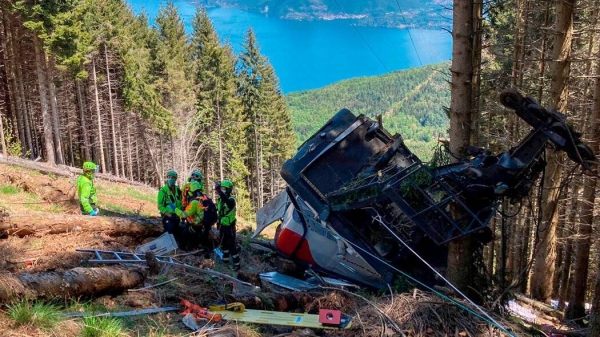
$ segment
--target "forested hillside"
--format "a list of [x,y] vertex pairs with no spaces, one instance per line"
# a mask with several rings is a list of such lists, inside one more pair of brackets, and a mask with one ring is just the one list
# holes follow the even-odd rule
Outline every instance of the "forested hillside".
[[423,28],[427,29],[440,28],[449,28],[451,24],[451,16],[452,0],[428,0],[408,1],[386,0],[364,1],[310,0],[197,0],[200,4],[208,6],[216,6],[231,7],[284,19],[299,20],[327,20],[340,19],[353,20],[357,25],[374,26]]
[[242,212],[247,213],[274,194],[282,185],[278,172],[282,162],[290,156],[294,142],[291,119],[272,67],[262,55],[252,30],[248,30],[242,52],[236,56],[230,46],[221,43],[205,10],[199,7],[194,18],[191,36],[186,35],[182,19],[172,3],[162,6],[152,27],[144,15],[135,16],[123,0],[23,1],[0,0],[0,115],[0,135],[3,154],[74,166],[90,160],[99,164],[102,172],[154,185],[162,184],[165,172],[171,169],[178,170],[182,181],[195,169],[202,171],[207,184],[227,178],[235,182]]
[[347,108],[356,115],[363,114],[370,117],[382,115],[384,125],[389,131],[402,134],[408,146],[423,159],[428,159],[439,138],[446,138],[449,125],[449,121],[445,109],[449,106],[450,94],[448,83],[449,62],[403,71],[394,72],[381,76],[358,78],[343,81],[321,89],[293,93],[286,95],[299,145],[316,131],[340,109]]

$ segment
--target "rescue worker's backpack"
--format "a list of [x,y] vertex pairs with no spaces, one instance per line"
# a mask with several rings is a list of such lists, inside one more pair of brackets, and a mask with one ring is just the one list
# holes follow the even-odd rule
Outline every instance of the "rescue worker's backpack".
[[213,199],[211,199],[204,195],[201,199],[202,204],[204,209],[204,218],[203,223],[212,225],[216,223],[218,219],[218,215],[216,206],[212,200]]

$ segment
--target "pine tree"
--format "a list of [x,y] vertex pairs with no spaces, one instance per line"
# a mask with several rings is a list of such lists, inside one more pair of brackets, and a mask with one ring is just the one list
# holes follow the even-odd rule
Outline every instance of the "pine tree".
[[[450,116],[450,151],[457,158],[463,157],[471,139],[473,117],[474,111],[473,83],[472,76],[474,72],[474,55],[480,51],[474,49],[472,36],[476,33],[473,31],[474,11],[473,0],[454,0],[453,15],[453,55],[451,71],[452,77]],[[477,276],[475,250],[476,240],[471,236],[465,236],[449,242],[448,265],[447,278],[460,289],[471,295],[474,295],[470,288]]]
[[239,57],[240,61],[237,71],[237,82],[238,92],[244,116],[248,122],[248,128],[246,131],[246,137],[249,141],[248,151],[246,165],[250,171],[248,182],[253,203],[258,208],[262,207],[263,195],[263,191],[262,187],[264,166],[262,160],[263,140],[264,118],[268,113],[265,108],[261,90],[263,83],[263,74],[265,59],[260,53],[260,48],[257,43],[256,38],[251,28],[247,33],[243,47],[244,49]]
[[[532,270],[531,285],[531,291],[533,298],[546,302],[550,302],[552,290],[552,279],[554,275],[556,254],[556,233],[559,211],[559,195],[562,190],[559,186],[561,185],[562,175],[561,154],[549,154],[547,160],[548,164],[545,170],[544,185],[542,211],[540,230],[544,235],[540,237],[540,246],[535,258]],[[576,0],[558,1],[556,20],[556,28],[559,33],[555,37],[553,56],[554,62],[552,66],[551,97],[551,107],[562,112],[566,111],[568,94],[568,85],[573,33],[573,12],[576,7]]]
[[[173,115],[175,130],[181,129],[193,115],[193,99],[190,50],[183,22],[173,2],[169,2],[161,7],[156,18],[156,28],[157,36],[156,43],[152,47],[152,73],[156,78],[156,87],[160,95],[160,104]],[[160,135],[159,143],[161,172],[171,169],[182,171],[186,166],[188,147],[182,146],[175,148],[174,143],[179,144],[183,143],[176,133],[165,132]]]
[[25,18],[23,25],[33,33],[33,45],[35,52],[35,61],[42,116],[44,147],[46,160],[52,164],[58,163],[63,164],[62,151],[58,114],[56,106],[51,103],[56,99],[52,84],[48,75],[48,57],[44,42],[55,31],[54,18],[61,13],[72,10],[74,6],[74,1],[59,1],[51,0],[39,3],[27,1],[17,1],[14,5],[14,10]]
[[264,193],[267,200],[271,199],[280,191],[285,188],[285,183],[279,173],[284,162],[293,155],[295,142],[295,136],[293,128],[291,115],[287,107],[286,100],[280,89],[278,79],[273,68],[268,61],[264,65],[262,91],[263,97],[262,101],[266,107],[265,111],[263,133],[266,138],[263,143],[264,152],[263,159],[267,171],[262,178],[266,183],[264,189]]
[[262,54],[253,30],[249,28],[243,47],[244,49],[240,55],[237,70],[238,95],[242,105],[243,113],[249,125],[246,136],[249,141],[249,146],[246,164],[250,171],[248,183],[250,188],[253,205],[257,208],[262,207],[264,201],[269,199],[281,189],[278,172],[285,158],[289,157],[294,144],[294,138],[291,123],[291,117],[288,111],[273,68]]
[[244,120],[236,94],[236,86],[234,72],[235,57],[229,45],[221,46],[217,35],[204,8],[198,8],[193,23],[193,34],[192,39],[195,73],[194,87],[196,88],[196,114],[193,119],[198,133],[202,135],[198,140],[201,144],[211,144],[212,150],[207,150],[205,160],[217,166],[214,179],[220,181],[227,178],[234,182],[241,213],[247,215],[250,210],[247,200],[247,193],[245,182],[248,172],[243,159],[247,149],[245,133],[248,123]]
[[161,132],[166,133],[170,133],[174,132],[174,128],[172,115],[161,104],[156,87],[156,78],[151,72],[151,65],[150,46],[154,44],[155,37],[149,29],[147,17],[143,14],[134,20],[130,26],[129,34],[124,36],[120,50],[121,57],[124,61],[124,68],[125,72],[123,80],[124,81],[122,93],[125,100],[125,105],[126,109],[131,110],[139,114],[142,119],[150,122],[152,126]]

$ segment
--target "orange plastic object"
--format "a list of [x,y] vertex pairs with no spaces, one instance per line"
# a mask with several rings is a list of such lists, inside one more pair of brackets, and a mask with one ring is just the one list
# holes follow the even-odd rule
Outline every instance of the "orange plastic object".
[[196,319],[201,319],[199,318],[207,319],[214,322],[219,322],[222,318],[221,314],[210,313],[207,308],[202,307],[189,301],[182,299],[181,304],[186,308],[182,313],[182,315],[192,314]]

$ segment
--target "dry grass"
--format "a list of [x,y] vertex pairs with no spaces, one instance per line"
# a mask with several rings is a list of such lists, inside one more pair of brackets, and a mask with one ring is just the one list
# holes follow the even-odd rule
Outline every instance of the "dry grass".
[[[415,290],[413,293],[407,293],[388,295],[368,301],[353,295],[348,296],[355,297],[352,303],[348,301],[347,296],[341,296],[334,292],[328,300],[334,302],[329,305],[344,307],[346,312],[353,316],[354,332],[342,332],[338,336],[351,336],[358,335],[368,337],[384,336],[391,334],[395,336],[426,336],[430,337],[463,336],[509,336],[455,305],[448,302],[433,294]],[[518,334],[519,329],[507,320],[497,317],[493,318],[505,327],[515,331],[515,335],[528,336],[528,334]]]

